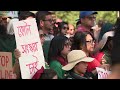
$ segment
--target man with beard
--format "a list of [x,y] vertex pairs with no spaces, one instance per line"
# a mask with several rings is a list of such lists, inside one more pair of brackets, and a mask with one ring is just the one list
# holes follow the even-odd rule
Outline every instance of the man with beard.
[[13,35],[11,35],[7,34],[7,25],[9,18],[10,20],[9,16],[8,16],[6,11],[0,11],[0,51],[5,52],[12,52],[12,65],[14,65],[15,61],[14,53],[13,53],[15,48],[16,48],[15,36]]
[[54,37],[51,33],[50,35],[50,30],[53,30],[54,24],[54,20],[52,16],[53,13],[49,11],[38,11],[36,14],[36,20],[39,32],[41,30],[42,30],[45,37],[45,41],[43,45],[43,50],[45,57],[46,63],[48,60],[48,52],[50,44],[50,42],[53,38]]

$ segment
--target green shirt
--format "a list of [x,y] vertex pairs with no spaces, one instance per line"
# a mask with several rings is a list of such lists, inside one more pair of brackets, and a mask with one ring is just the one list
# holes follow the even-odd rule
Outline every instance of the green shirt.
[[43,45],[43,50],[46,63],[47,61],[48,63],[48,53],[50,45],[50,41],[45,41]]
[[62,68],[62,65],[57,61],[55,60],[50,63],[50,68],[51,68],[55,71],[56,71],[58,78],[59,79],[64,79],[65,78],[64,74],[65,76],[65,72]]
[[0,51],[5,52],[12,52],[12,64],[13,66],[15,62],[14,51],[16,48],[16,44],[15,37],[11,35],[12,36],[8,35],[10,36],[7,36],[3,37],[5,36],[0,36]]

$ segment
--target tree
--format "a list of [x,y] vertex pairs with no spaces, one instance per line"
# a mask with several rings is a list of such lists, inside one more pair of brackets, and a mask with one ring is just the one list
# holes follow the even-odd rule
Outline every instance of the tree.
[[56,11],[55,13],[57,17],[58,18],[62,19],[62,20],[74,25],[75,26],[77,21],[75,20],[79,18],[79,11]]
[[102,20],[104,20],[113,24],[116,22],[117,16],[117,11],[98,11],[97,20],[97,21],[101,19]]
[[[72,25],[76,26],[76,22],[78,22],[75,20],[79,18],[79,12],[81,11],[55,11],[55,16],[56,14],[57,18],[61,18],[63,20],[68,22],[69,23],[74,24]],[[97,17],[96,21],[97,19],[97,21],[101,19],[109,22],[113,24],[116,22],[117,16],[117,11],[98,11]]]

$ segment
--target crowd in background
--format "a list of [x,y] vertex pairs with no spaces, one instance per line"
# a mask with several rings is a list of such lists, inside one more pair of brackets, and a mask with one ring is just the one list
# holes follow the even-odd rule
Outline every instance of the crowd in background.
[[109,71],[111,71],[111,73],[108,77],[108,79],[120,79],[120,54],[119,56],[120,48],[119,44],[120,42],[120,30],[119,32],[120,26],[120,19],[118,18],[115,24],[112,24],[103,20],[98,20],[100,21],[96,22],[96,18],[98,13],[95,11],[80,11],[80,13],[79,17],[76,22],[76,26],[73,25],[59,18],[54,18],[54,12],[50,11],[38,11],[34,13],[30,11],[19,11],[18,13],[18,17],[14,17],[14,18],[11,17],[6,15],[6,13],[1,13],[0,16],[0,51],[7,52],[12,52],[12,62],[14,74],[16,74],[17,78],[15,79],[22,79],[21,76],[21,72],[19,63],[19,59],[21,55],[21,52],[17,49],[13,26],[13,22],[19,21],[22,20],[27,20],[35,17],[37,25],[40,39],[40,41],[42,46],[45,59],[45,67],[47,68],[42,67],[41,69],[36,72],[32,79],[98,79],[98,74],[96,68],[97,67],[99,67]]

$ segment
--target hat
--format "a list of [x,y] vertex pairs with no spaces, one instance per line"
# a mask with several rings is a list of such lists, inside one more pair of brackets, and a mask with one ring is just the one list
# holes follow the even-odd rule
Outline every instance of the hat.
[[114,35],[114,31],[108,31],[110,32],[106,32],[103,36],[100,42],[99,41],[99,46],[102,50],[105,45],[108,39],[108,37],[113,37]]
[[73,50],[69,53],[68,53],[67,57],[68,61],[68,64],[61,68],[64,70],[68,71],[72,69],[76,64],[83,61],[86,62],[92,62],[94,59],[95,58],[87,57],[84,51],[80,50]]
[[77,21],[80,20],[80,19],[86,17],[84,16],[88,16],[94,14],[99,14],[95,11],[80,11],[79,19],[75,20]]

